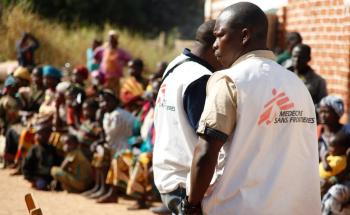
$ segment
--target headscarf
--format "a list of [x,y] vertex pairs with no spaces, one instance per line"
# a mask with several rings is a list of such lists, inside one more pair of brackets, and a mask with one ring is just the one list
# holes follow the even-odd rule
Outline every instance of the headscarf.
[[139,98],[144,94],[144,90],[142,84],[139,82],[133,77],[128,77],[130,78],[125,79],[120,90],[120,100],[121,100],[123,104],[127,104]]
[[325,97],[321,100],[319,105],[322,106],[329,107],[333,109],[335,113],[339,116],[339,118],[343,115],[344,111],[344,105],[343,101],[340,97],[332,95],[330,95]]
[[26,80],[30,82],[31,80],[31,75],[28,69],[24,67],[19,67],[14,71],[14,75],[12,75],[16,78],[18,78]]
[[43,75],[44,77],[47,76],[53,77],[59,79],[62,77],[62,74],[60,70],[52,66],[46,65],[48,66],[44,66],[43,69]]
[[14,86],[15,84],[15,80],[13,76],[8,76],[6,80],[5,81],[4,85],[5,87]]
[[75,72],[82,75],[86,81],[87,77],[88,79],[89,73],[88,69],[84,66],[79,66],[75,68]]

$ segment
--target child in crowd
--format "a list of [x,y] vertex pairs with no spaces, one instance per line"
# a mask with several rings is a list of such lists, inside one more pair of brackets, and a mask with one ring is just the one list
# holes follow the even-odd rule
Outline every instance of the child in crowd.
[[19,121],[20,119],[19,117],[20,101],[17,99],[16,94],[18,90],[14,77],[10,76],[5,80],[4,96],[0,98],[0,127],[2,131],[3,134],[5,134],[10,125],[15,123]]
[[89,73],[88,69],[84,66],[79,66],[73,69],[72,77],[72,81],[71,79],[73,85],[82,89],[84,89],[85,85],[85,81],[88,79]]
[[101,134],[103,130],[99,124],[96,120],[96,113],[99,107],[99,106],[98,102],[94,99],[87,99],[83,104],[82,111],[84,120],[77,130],[72,127],[69,130],[70,133],[76,135],[80,144],[80,147],[84,155],[85,155],[91,162],[93,153],[90,148],[91,146],[95,141],[99,140]]
[[64,151],[67,153],[64,160],[60,166],[54,166],[51,170],[51,174],[55,181],[59,182],[64,190],[66,190],[69,192],[81,192],[85,190],[91,186],[92,182],[92,169],[89,161],[82,152],[79,147],[79,143],[76,137],[72,135],[68,134],[68,135],[64,136],[62,140],[64,143]]
[[20,121],[19,113],[20,107],[20,101],[16,98],[16,94],[19,88],[16,86],[15,79],[10,75],[6,80],[4,86],[5,86],[4,91],[5,95],[1,97],[0,102],[0,134],[6,134],[5,150],[4,155],[5,167],[13,164],[17,150],[18,146],[18,134],[15,132],[11,132],[10,126]]
[[48,144],[51,133],[52,123],[52,119],[49,115],[49,117],[43,117],[39,120],[37,122],[34,127],[35,131],[35,138],[36,144],[30,148],[27,154],[22,163],[22,171],[25,179],[32,183],[33,187],[40,190],[47,190],[50,183],[52,179],[50,172],[51,168],[56,165],[59,165],[61,160],[58,156],[54,147]]
[[99,93],[102,92],[103,88],[104,80],[105,82],[105,77],[103,73],[97,70],[91,73],[91,83],[92,85],[86,89],[86,95],[89,97],[98,97]]
[[38,112],[39,109],[44,100],[45,88],[43,81],[43,71],[42,67],[37,67],[35,68],[34,68],[31,74],[31,85],[28,87],[23,87],[23,88],[19,90],[19,97],[21,101],[22,105],[22,111],[25,111],[27,116],[29,116],[34,113]]
[[66,100],[65,96],[66,92],[70,89],[71,85],[71,83],[69,82],[60,82],[57,86],[56,88],[55,101],[56,110],[54,116],[53,122],[55,131],[58,132],[66,131],[67,123],[66,125],[67,113]]
[[327,190],[331,184],[337,183],[347,172],[346,170],[348,169],[347,153],[346,153],[349,147],[350,141],[350,135],[346,132],[344,130],[340,130],[331,140],[328,147],[328,152],[323,156],[321,161],[319,165],[319,170],[321,181],[321,192],[324,194]]
[[55,96],[56,86],[60,83],[62,76],[62,72],[56,68],[48,65],[43,67],[43,79],[44,85],[46,89],[45,92],[45,96],[44,100],[39,109],[39,114],[54,114],[56,110],[55,103]]
[[67,110],[67,115],[66,122],[68,126],[71,126],[75,128],[78,128],[83,120],[82,107],[82,105],[85,99],[85,91],[80,88],[75,86],[71,86],[66,93],[65,97]]

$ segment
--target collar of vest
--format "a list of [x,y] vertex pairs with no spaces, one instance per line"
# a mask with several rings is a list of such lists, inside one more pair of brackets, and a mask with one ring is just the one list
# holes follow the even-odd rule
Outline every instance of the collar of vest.
[[188,57],[192,59],[190,60],[193,61],[205,67],[210,71],[213,72],[215,71],[213,67],[207,62],[201,58],[193,54],[190,49],[186,48],[183,50],[183,54]]
[[249,52],[245,54],[240,57],[233,63],[231,67],[232,67],[247,59],[254,57],[259,58],[264,58],[269,59],[275,61],[276,58],[272,51],[268,50],[256,50]]

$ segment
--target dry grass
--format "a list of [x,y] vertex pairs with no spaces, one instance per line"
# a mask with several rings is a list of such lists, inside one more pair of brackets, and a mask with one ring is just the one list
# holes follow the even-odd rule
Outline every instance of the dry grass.
[[[36,54],[37,62],[41,64],[51,64],[61,68],[67,61],[74,65],[81,64],[85,64],[86,57],[86,50],[90,45],[93,39],[103,37],[113,27],[107,24],[101,30],[93,27],[77,27],[69,29],[60,24],[46,20],[37,15],[26,10],[20,5],[18,5],[4,10],[0,22],[0,61],[15,59],[15,42],[20,36],[23,31],[30,32],[39,39],[41,46]],[[138,35],[131,34],[125,30],[120,30],[120,46],[130,52],[134,57],[138,57],[144,60],[148,70],[152,71],[155,67],[156,63],[161,60],[169,60],[177,54],[175,50],[168,47],[161,46],[158,39],[153,40],[145,39]]]

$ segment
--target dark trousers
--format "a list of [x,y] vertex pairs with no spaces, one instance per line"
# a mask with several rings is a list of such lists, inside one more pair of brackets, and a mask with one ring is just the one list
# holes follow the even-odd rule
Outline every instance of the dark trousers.
[[11,161],[11,163],[14,159],[18,149],[19,135],[14,129],[10,127],[7,131],[5,135],[6,135],[5,148],[5,157],[4,157],[6,161]]

